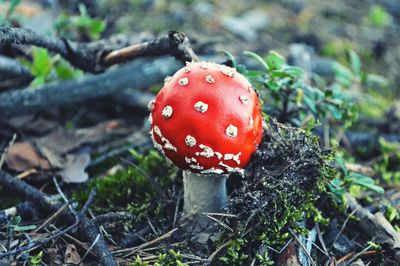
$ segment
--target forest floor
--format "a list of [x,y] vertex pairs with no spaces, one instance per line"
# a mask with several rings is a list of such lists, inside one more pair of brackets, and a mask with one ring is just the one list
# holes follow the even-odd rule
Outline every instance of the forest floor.
[[[0,59],[0,265],[350,265],[398,265],[400,258],[400,76],[400,3],[388,0],[360,1],[320,1],[316,0],[248,1],[135,1],[34,1],[0,2]],[[213,61],[234,67],[252,82],[264,104],[262,109],[266,123],[263,141],[243,177],[233,173],[228,179],[228,206],[221,213],[208,215],[213,225],[202,233],[189,231],[190,221],[183,214],[183,192],[182,171],[169,163],[154,148],[150,140],[147,104],[163,86],[163,80],[197,56],[200,60]],[[111,53],[135,44],[132,54]]]

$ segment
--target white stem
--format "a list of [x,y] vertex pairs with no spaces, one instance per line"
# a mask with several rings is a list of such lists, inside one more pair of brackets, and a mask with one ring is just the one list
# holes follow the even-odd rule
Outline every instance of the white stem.
[[189,171],[183,171],[184,195],[184,212],[185,216],[193,216],[199,224],[203,225],[212,220],[202,214],[205,212],[220,212],[225,207],[227,199],[226,184],[226,175],[204,175],[193,173]]

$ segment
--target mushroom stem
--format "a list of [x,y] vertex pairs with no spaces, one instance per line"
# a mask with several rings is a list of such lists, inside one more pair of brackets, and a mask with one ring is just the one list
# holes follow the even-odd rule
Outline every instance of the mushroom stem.
[[195,218],[196,222],[201,225],[205,225],[211,220],[202,213],[206,212],[219,212],[225,207],[227,199],[226,180],[227,175],[205,175],[193,173],[189,171],[183,171],[184,195],[184,212],[185,216],[190,216]]

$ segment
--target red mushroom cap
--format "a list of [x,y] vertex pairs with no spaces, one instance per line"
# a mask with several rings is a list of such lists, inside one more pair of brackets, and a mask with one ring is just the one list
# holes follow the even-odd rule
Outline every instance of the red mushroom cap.
[[248,80],[233,68],[213,63],[200,62],[202,63],[187,63],[187,66],[179,70],[171,77],[166,77],[164,86],[153,101],[149,103],[151,129],[150,133],[155,147],[178,167],[198,173],[209,174],[222,174],[236,171],[241,173],[250,160],[262,138],[262,117],[258,97]]

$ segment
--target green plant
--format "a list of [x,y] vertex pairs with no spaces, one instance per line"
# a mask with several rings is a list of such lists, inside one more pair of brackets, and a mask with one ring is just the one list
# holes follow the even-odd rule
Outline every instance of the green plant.
[[44,251],[40,251],[37,255],[33,256],[31,256],[29,257],[29,261],[31,266],[39,266],[42,262],[44,253],[42,252]]
[[349,171],[347,168],[344,160],[342,156],[337,155],[335,159],[337,164],[341,170],[338,174],[335,179],[330,182],[329,187],[331,193],[334,200],[339,203],[343,202],[343,197],[345,193],[359,194],[359,188],[362,187],[369,190],[373,191],[377,193],[383,193],[385,189],[375,184],[375,182],[372,178],[362,174],[354,172]]
[[308,121],[310,117],[322,122],[331,117],[342,123],[349,124],[356,119],[357,113],[351,97],[342,90],[334,87],[327,87],[322,89],[306,84],[303,78],[304,72],[301,68],[287,65],[285,59],[278,53],[271,51],[265,59],[254,53],[250,52],[245,52],[245,54],[257,60],[262,66],[262,70],[249,70],[243,65],[238,65],[234,59],[232,60],[235,67],[242,73],[251,80],[261,97],[265,103],[264,110],[270,116],[277,117],[280,122],[289,122],[297,126],[301,126],[304,121]]
[[83,203],[93,188],[97,188],[97,195],[93,203],[100,209],[118,208],[127,209],[133,214],[136,220],[138,220],[152,212],[157,211],[158,204],[154,204],[157,198],[162,195],[156,193],[161,191],[160,187],[168,184],[174,180],[176,173],[176,168],[167,165],[165,159],[157,152],[153,150],[149,151],[146,155],[142,155],[132,150],[131,154],[134,160],[127,168],[117,171],[115,174],[107,175],[89,182],[83,190],[74,193],[74,199],[81,203]]
[[400,184],[400,172],[397,166],[400,159],[400,142],[391,142],[387,141],[382,138],[379,139],[380,154],[379,159],[373,164],[373,168],[375,172],[381,176],[383,181],[387,184]]
[[[21,0],[11,0],[9,1],[4,0],[0,0],[0,6],[3,6],[7,8],[4,8],[4,12],[2,15],[0,12],[0,26],[8,26],[8,21],[9,19],[13,14],[17,6],[20,4]],[[8,6],[7,7],[7,3],[8,1]]]
[[389,25],[391,22],[393,20],[391,15],[385,11],[385,10],[382,6],[378,5],[373,5],[375,6],[372,6],[368,14],[367,19],[368,23],[373,26],[381,28]]
[[20,232],[33,230],[37,227],[34,225],[20,225],[21,221],[22,220],[20,216],[15,216],[17,217],[12,217],[9,221],[7,225],[8,233],[9,235],[13,236],[18,232]]
[[73,32],[76,30],[84,33],[88,35],[92,39],[96,40],[101,37],[101,33],[105,30],[106,26],[106,22],[100,19],[91,18],[86,9],[85,5],[81,4],[79,6],[80,16],[73,16],[61,15],[56,21],[54,26],[57,32],[62,36],[72,38]]
[[30,70],[32,75],[35,77],[30,84],[30,86],[35,87],[46,83],[50,81],[58,79],[62,80],[75,78],[82,75],[82,71],[74,69],[70,64],[59,56],[60,55],[51,56],[47,50],[43,48],[34,47],[32,50],[32,62],[25,59],[21,59],[22,63],[26,65]]

